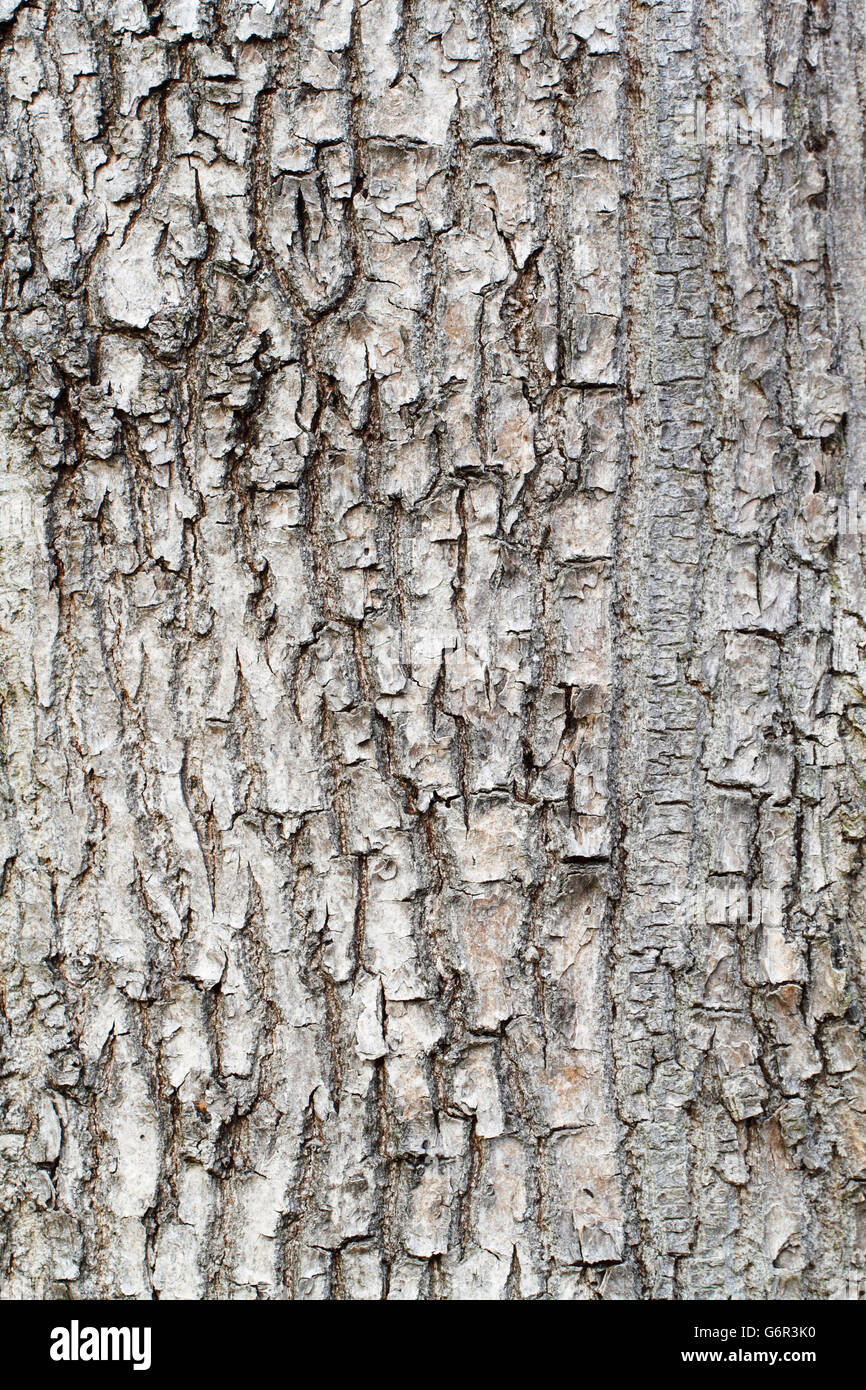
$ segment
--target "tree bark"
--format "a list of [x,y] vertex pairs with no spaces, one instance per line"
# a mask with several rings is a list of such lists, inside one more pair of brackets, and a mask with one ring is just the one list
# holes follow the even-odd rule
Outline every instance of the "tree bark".
[[863,838],[866,833],[862,511],[866,478],[865,15],[848,0],[658,0],[1,0],[3,222],[0,463],[0,867],[0,1291],[14,1298],[702,1299],[857,1296],[866,1280]]

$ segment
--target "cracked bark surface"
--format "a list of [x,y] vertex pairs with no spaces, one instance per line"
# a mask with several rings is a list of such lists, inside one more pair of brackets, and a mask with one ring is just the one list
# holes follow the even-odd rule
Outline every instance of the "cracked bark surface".
[[866,477],[865,15],[847,0],[758,5],[757,0],[87,0],[0,0],[3,336],[0,340],[0,1293],[5,1298],[569,1299],[846,1298],[866,1280],[863,838],[866,833],[863,525]]

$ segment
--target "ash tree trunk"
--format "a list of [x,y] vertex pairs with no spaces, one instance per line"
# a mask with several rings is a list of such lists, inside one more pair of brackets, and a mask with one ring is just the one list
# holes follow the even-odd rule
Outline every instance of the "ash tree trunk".
[[866,474],[866,212],[864,208],[864,13],[849,0],[659,0],[0,0],[3,214],[0,458],[0,1044],[0,1288],[5,1298],[698,1299],[857,1296],[866,1266],[863,838],[866,831],[862,520]]

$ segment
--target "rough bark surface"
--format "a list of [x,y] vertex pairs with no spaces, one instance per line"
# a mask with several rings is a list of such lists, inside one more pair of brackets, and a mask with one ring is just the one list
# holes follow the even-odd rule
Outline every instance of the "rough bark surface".
[[866,1268],[866,1082],[862,1003],[866,976],[863,524],[866,465],[865,15],[847,0],[88,0],[1,0],[3,230],[0,458],[0,970],[0,1290],[4,1297],[344,1299],[851,1297]]

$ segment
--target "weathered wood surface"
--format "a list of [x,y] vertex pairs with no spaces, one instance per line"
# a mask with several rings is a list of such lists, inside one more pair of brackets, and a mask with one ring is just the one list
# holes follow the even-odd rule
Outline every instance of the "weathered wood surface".
[[862,522],[866,476],[866,211],[864,207],[864,10],[848,1],[637,0],[0,0],[3,216],[0,465],[0,690],[2,717],[0,956],[0,1290],[4,1297],[521,1299],[851,1297],[866,1265],[863,838],[866,831]]

